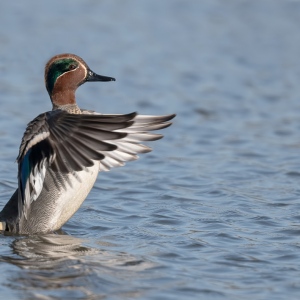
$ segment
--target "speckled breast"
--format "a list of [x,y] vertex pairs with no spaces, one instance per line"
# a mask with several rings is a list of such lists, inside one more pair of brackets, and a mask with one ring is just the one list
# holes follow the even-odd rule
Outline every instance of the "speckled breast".
[[74,175],[70,174],[64,175],[57,173],[47,173],[45,179],[44,187],[37,200],[32,203],[29,217],[23,225],[23,230],[25,234],[27,230],[32,233],[32,229],[34,228],[36,232],[44,232],[57,230],[63,226],[79,208],[91,190],[96,180],[99,170],[99,162],[96,162],[94,166],[90,167],[83,171],[78,172]]

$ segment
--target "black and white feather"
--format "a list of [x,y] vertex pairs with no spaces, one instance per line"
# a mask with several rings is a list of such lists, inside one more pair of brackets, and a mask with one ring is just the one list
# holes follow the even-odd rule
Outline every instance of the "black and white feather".
[[19,219],[23,216],[27,219],[27,212],[32,202],[37,199],[44,185],[44,181],[47,170],[55,173],[66,174],[74,174],[94,165],[96,161],[100,161],[100,171],[107,171],[114,167],[123,166],[125,162],[137,159],[137,154],[149,152],[151,148],[139,143],[161,139],[163,135],[149,132],[165,128],[171,125],[170,120],[176,115],[154,116],[146,116],[135,113],[123,115],[104,115],[82,110],[83,114],[73,114],[60,110],[54,110],[40,115],[28,124],[21,143],[18,158],[18,175],[19,193],[18,197]]

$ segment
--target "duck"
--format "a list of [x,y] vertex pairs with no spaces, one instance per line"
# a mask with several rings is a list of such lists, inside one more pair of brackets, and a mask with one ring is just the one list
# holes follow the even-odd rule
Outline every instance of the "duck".
[[52,233],[57,231],[74,215],[88,195],[101,171],[108,171],[112,168],[122,166],[127,162],[138,159],[138,154],[147,153],[153,149],[142,143],[161,139],[163,135],[151,132],[171,126],[175,114],[163,115],[141,115],[135,112],[126,114],[104,114],[81,108],[77,105],[75,94],[78,87],[87,82],[105,82],[116,81],[113,77],[100,75],[92,71],[82,58],[74,54],[65,53],[56,55],[49,60],[45,67],[45,85],[52,103],[52,110],[42,113],[28,123],[19,148],[19,153],[16,161],[18,165],[18,187],[0,213],[0,230],[8,234],[27,235]]

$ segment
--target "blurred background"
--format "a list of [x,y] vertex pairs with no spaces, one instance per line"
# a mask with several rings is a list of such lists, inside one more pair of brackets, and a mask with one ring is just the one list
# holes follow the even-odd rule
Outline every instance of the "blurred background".
[[81,56],[95,73],[117,78],[115,83],[87,83],[77,90],[77,100],[80,107],[107,113],[177,114],[173,126],[163,131],[164,139],[152,144],[154,151],[121,168],[100,174],[95,186],[81,208],[63,228],[65,233],[31,237],[0,236],[1,295],[7,299],[281,299],[298,299],[300,294],[299,215],[300,84],[300,32],[300,0],[166,0],[162,1],[140,0],[92,0],[38,1],[28,0],[23,2],[10,1],[0,3],[0,169],[0,207],[6,203],[17,185],[17,166],[14,162],[26,124],[39,114],[52,108],[44,84],[44,65],[52,55],[68,52]]

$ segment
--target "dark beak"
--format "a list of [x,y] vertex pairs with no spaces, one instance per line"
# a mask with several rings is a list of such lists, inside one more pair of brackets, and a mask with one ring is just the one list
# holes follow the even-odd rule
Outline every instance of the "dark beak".
[[112,77],[105,76],[99,75],[90,70],[88,70],[87,77],[86,76],[86,81],[92,81],[90,82],[97,81],[115,81],[116,79]]

